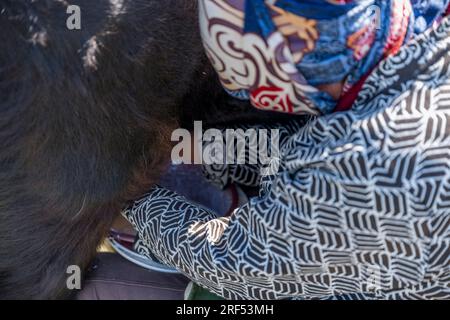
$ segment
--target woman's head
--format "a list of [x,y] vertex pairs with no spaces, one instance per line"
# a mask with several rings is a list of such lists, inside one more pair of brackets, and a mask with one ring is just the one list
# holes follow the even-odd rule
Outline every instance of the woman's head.
[[414,31],[414,13],[410,0],[280,0],[276,1],[246,0],[202,0],[200,14],[202,35],[207,52],[221,78],[223,86],[233,95],[251,99],[253,105],[259,108],[298,113],[328,113],[334,111],[338,97],[347,91],[365,75],[369,73],[384,57],[397,51],[410,37]]

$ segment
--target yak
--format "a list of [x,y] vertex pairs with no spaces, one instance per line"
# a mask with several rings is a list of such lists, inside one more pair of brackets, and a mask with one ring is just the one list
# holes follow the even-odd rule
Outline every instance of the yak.
[[[74,265],[86,268],[96,253],[96,249],[124,205],[143,193],[158,180],[170,160],[171,131],[180,126],[187,127],[196,119],[212,125],[234,122],[264,121],[273,117],[251,109],[247,103],[228,96],[222,89],[216,75],[203,50],[198,24],[197,2],[190,0],[0,0],[0,293],[0,299],[51,299],[70,298],[73,292],[66,288],[67,268]],[[80,28],[67,28],[69,5],[80,8]]]

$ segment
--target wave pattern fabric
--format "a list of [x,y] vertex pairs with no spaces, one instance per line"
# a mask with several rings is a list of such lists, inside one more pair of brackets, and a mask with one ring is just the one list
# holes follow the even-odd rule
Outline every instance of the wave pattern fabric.
[[[245,164],[227,164],[226,158],[220,163],[213,164],[209,165],[205,164],[202,166],[203,176],[211,183],[222,189],[231,184],[236,184],[264,190],[263,185],[271,183],[271,178],[268,174],[272,164],[270,161],[262,163],[261,156],[258,152],[257,148],[243,148],[239,149],[236,142],[233,151],[235,159],[242,157]],[[294,120],[271,124],[246,125],[240,124],[239,127],[232,129],[245,131],[250,129],[257,130],[265,130],[268,142],[272,141],[272,130],[275,129],[280,146],[286,147],[287,141],[290,137],[307,123],[311,116],[297,116]],[[271,159],[275,160],[277,165],[282,166],[282,163],[278,163],[277,155],[268,151],[267,156]],[[232,128],[221,128],[222,135],[226,137],[226,131]],[[246,139],[243,132],[240,136],[237,132],[236,135],[242,139]],[[205,142],[203,148],[211,144],[211,142]],[[251,159],[256,159],[257,164],[252,164]],[[232,152],[224,150],[223,154],[228,154],[225,152]]]
[[446,17],[439,26],[415,38],[397,54],[383,61],[367,80],[352,110],[312,119],[283,143],[282,152],[283,170],[274,176],[263,194],[237,210],[228,218],[218,218],[170,191],[156,187],[124,211],[124,215],[137,229],[141,243],[140,251],[145,254],[152,252],[163,262],[178,269],[198,284],[227,299],[328,299],[332,298],[437,299],[450,299],[450,20]]

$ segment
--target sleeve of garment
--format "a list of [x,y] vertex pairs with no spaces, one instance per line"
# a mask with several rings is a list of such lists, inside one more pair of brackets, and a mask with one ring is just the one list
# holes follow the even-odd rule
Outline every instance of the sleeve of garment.
[[[254,198],[246,205],[236,210],[230,218],[218,218],[213,214],[187,201],[182,197],[168,190],[158,187],[153,188],[149,194],[124,211],[124,215],[135,227],[143,244],[163,262],[180,270],[195,282],[223,297],[230,299],[276,299],[299,296],[302,292],[302,282],[311,281],[316,282],[318,293],[321,289],[316,277],[321,278],[324,270],[319,251],[311,244],[304,243],[302,239],[313,239],[315,235],[314,226],[307,217],[309,208],[305,207],[305,212],[297,212],[289,203],[302,201],[291,198],[297,194],[289,194],[290,177],[287,173],[278,176],[269,194],[263,198]],[[307,175],[303,177],[308,180]]]
[[[232,150],[226,148],[224,154],[227,152],[233,152],[236,160],[240,157],[243,152],[242,156],[245,160],[244,164],[231,164],[224,161],[210,165],[202,165],[203,173],[206,179],[220,188],[224,188],[229,184],[233,183],[250,187],[261,187],[261,179],[265,179],[271,172],[271,166],[278,164],[276,157],[273,157],[273,150],[266,153],[273,158],[267,161],[262,162],[260,157],[254,151],[247,147],[239,149],[233,143],[234,149]],[[293,116],[294,120],[282,124],[262,125],[263,124],[248,126],[242,125],[232,129],[241,139],[245,139],[244,132],[248,132],[249,129],[259,131],[264,130],[267,135],[267,141],[272,141],[272,136],[276,135],[275,139],[279,142],[279,146],[282,146],[289,137],[307,123],[311,118],[310,116]],[[251,156],[255,157],[257,163],[253,164],[249,161]],[[227,135],[226,131],[231,128],[221,129],[223,137]],[[205,142],[203,147],[205,147],[212,142]],[[241,130],[240,134],[237,130]]]

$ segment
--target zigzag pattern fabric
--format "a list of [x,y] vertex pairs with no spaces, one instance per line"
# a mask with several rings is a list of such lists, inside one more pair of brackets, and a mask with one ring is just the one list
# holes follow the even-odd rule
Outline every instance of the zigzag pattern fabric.
[[397,54],[382,62],[366,82],[352,110],[313,119],[284,142],[282,157],[283,167],[260,197],[254,198],[228,218],[219,218],[170,191],[156,187],[124,211],[124,215],[137,229],[141,240],[139,250],[143,254],[153,253],[163,262],[176,268],[200,285],[227,299],[360,299],[364,298],[403,299],[450,299],[450,20],[446,17],[439,26],[415,38]]
[[[261,163],[257,148],[238,148],[236,143],[233,150],[235,159],[243,156],[245,164],[227,164],[226,162],[209,165],[204,164],[202,167],[203,174],[208,181],[221,188],[225,188],[232,183],[249,187],[260,187],[261,191],[265,190],[262,184],[270,184],[273,177],[262,175],[262,171],[268,166]],[[236,129],[242,129],[244,132],[249,129],[262,130],[266,130],[267,136],[267,140],[271,141],[272,137],[271,130],[274,129],[278,130],[278,136],[280,149],[284,149],[288,146],[287,141],[293,134],[303,127],[312,116],[296,116],[294,120],[288,121],[283,123],[252,125],[253,126],[241,125]],[[258,164],[249,164],[252,157],[257,160]],[[221,132],[225,137],[227,128],[222,128]],[[204,142],[204,148],[212,142]],[[223,153],[226,154],[226,149]],[[273,156],[271,153],[269,157]]]

